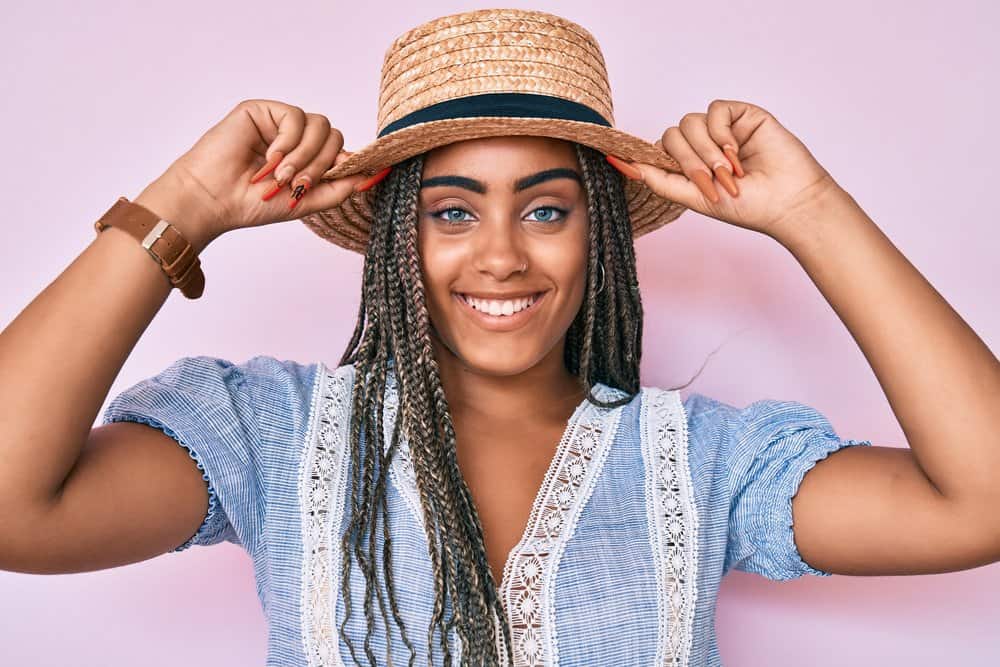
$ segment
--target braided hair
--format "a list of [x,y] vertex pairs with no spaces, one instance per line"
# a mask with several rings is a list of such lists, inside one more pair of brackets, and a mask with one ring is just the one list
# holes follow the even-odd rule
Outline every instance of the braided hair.
[[[355,369],[350,430],[351,512],[341,545],[343,551],[341,584],[346,616],[339,630],[356,664],[361,664],[357,651],[344,629],[352,612],[349,580],[353,555],[365,579],[364,613],[368,624],[363,649],[370,666],[377,665],[371,642],[375,620],[375,603],[387,629],[391,613],[414,664],[415,652],[395,600],[386,489],[388,469],[403,432],[407,438],[422,508],[435,586],[435,600],[427,640],[428,661],[434,665],[435,642],[439,645],[446,666],[454,661],[447,637],[454,627],[462,645],[462,665],[498,665],[497,634],[502,632],[508,663],[512,663],[510,631],[486,554],[482,527],[473,498],[458,466],[455,431],[431,344],[431,329],[417,250],[418,198],[424,162],[423,153],[399,163],[375,189],[374,217],[364,263],[362,291],[356,327],[339,364],[353,364]],[[588,401],[603,408],[628,404],[638,392],[643,316],[630,223],[622,176],[594,149],[573,142],[586,190],[590,226],[585,299],[566,334],[564,364],[586,392]],[[388,447],[384,446],[383,411],[388,372],[396,374],[399,390],[399,409]],[[595,383],[603,383],[628,394],[616,401],[604,402],[591,393]],[[387,597],[376,579],[378,521],[382,522],[382,569]],[[451,602],[452,613],[445,619],[445,599]],[[599,286],[599,262],[604,268],[603,286]]]

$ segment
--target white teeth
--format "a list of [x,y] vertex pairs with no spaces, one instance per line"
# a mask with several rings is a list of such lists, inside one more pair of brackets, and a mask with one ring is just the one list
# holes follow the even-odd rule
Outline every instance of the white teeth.
[[515,299],[505,300],[479,299],[471,296],[463,295],[463,297],[468,304],[477,310],[487,313],[494,316],[509,316],[526,308],[534,302],[535,297],[522,297]]

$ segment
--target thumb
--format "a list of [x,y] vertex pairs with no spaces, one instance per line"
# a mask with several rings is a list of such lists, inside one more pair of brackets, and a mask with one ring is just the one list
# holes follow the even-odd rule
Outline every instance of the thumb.
[[679,203],[687,208],[699,211],[705,208],[705,198],[698,186],[683,174],[670,172],[649,164],[638,162],[629,163],[641,172],[643,181],[650,190],[661,197]]
[[[322,180],[310,191],[308,195],[297,208],[299,217],[301,216],[335,207],[339,205],[353,193],[355,185],[364,181],[366,176],[362,173],[361,173],[330,180]],[[334,161],[333,167],[339,166],[355,152],[341,149]]]
[[331,208],[337,207],[353,194],[355,185],[363,182],[367,178],[365,174],[361,173],[330,180],[322,180],[311,189],[308,194],[296,208],[296,216],[302,216]]

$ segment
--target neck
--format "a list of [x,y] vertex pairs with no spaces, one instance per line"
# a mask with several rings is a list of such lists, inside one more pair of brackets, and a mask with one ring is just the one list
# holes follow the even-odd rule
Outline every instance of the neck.
[[442,383],[456,429],[461,424],[473,424],[512,428],[541,423],[564,423],[586,396],[577,378],[566,369],[563,360],[565,337],[538,363],[519,374],[498,376],[483,373],[469,367],[433,335],[433,343]]

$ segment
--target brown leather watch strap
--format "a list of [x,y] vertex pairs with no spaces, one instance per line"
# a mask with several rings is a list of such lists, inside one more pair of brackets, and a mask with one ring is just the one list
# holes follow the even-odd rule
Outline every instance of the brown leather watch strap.
[[172,284],[181,290],[185,297],[192,299],[199,298],[203,294],[205,279],[200,264],[200,260],[190,243],[177,228],[148,209],[121,196],[115,203],[94,225],[98,234],[108,227],[117,227],[135,237],[146,250],[160,265]]

